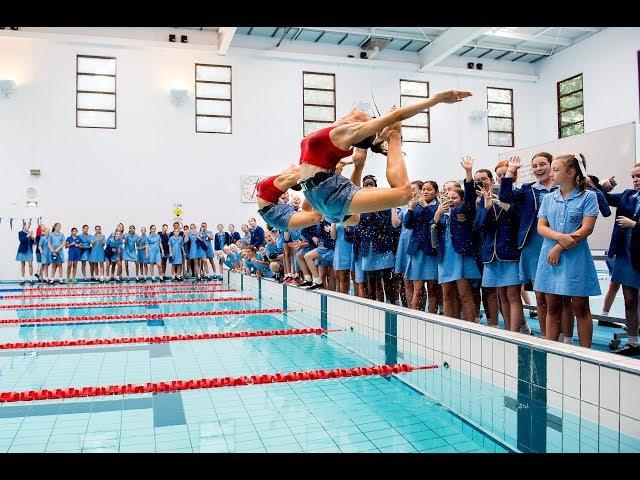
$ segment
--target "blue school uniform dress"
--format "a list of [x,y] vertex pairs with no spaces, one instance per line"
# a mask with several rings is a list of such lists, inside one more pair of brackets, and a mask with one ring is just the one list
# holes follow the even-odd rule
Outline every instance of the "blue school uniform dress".
[[[261,270],[263,277],[268,278],[272,278],[276,276],[270,269],[268,265],[257,264],[252,262],[252,264],[256,270]],[[256,252],[256,259],[262,262],[269,261],[264,254],[260,252]]]
[[316,265],[326,267],[332,267],[335,254],[335,241],[331,239],[330,232],[325,231],[325,227],[330,227],[330,223],[326,221],[322,221],[317,228],[317,236],[319,243],[317,251],[319,258],[315,260]]
[[[205,244],[207,246],[207,250],[204,251],[206,258],[215,258],[215,250],[216,250],[212,244],[211,237],[213,237],[217,239],[214,235],[212,231],[208,231],[204,232],[199,232],[201,239]],[[223,232],[223,236],[224,234],[226,232]]]
[[391,210],[387,209],[382,211],[362,214],[360,222],[362,226],[361,231],[362,270],[366,271],[377,271],[387,269],[393,269],[395,265],[395,253],[393,247],[391,216]]
[[136,247],[138,239],[140,238],[138,234],[134,233],[125,233],[123,240],[122,261],[129,261],[138,262],[138,256]]
[[170,263],[173,265],[180,265],[183,263],[182,246],[184,245],[184,241],[182,237],[178,235],[179,236],[172,235],[169,239],[168,244],[171,250],[172,256],[167,258],[170,258]]
[[90,257],[91,249],[91,243],[93,236],[88,233],[86,235],[83,233],[79,235],[79,237],[81,246],[80,247],[81,252],[80,261],[89,261]]
[[615,222],[613,230],[608,255],[613,262],[611,274],[611,282],[640,290],[640,192],[630,189],[618,194],[604,193],[609,205],[617,207],[616,216],[624,216],[637,222],[635,228],[622,228]]
[[440,259],[438,262],[438,283],[446,283],[463,279],[480,279],[481,275],[473,254],[460,254],[456,252],[452,240],[450,214],[443,213],[440,220],[446,222],[443,246],[443,253],[440,255],[440,244],[438,250]]
[[145,247],[148,243],[148,235],[142,235],[137,238],[136,242],[137,258],[138,263],[142,264],[147,263],[146,249]]
[[161,240],[159,234],[151,234],[147,235],[148,250],[149,254],[146,263],[156,263],[161,260],[160,243]]
[[345,240],[352,244],[352,260],[351,269],[354,273],[356,283],[363,283],[367,281],[367,273],[362,270],[361,238],[361,228],[360,223],[358,225],[345,228]]
[[308,252],[317,248],[317,245],[313,239],[313,237],[317,236],[317,230],[315,225],[313,226],[307,227],[300,229],[300,240],[308,243],[308,246],[300,248],[299,251],[304,254]]
[[115,237],[111,237],[107,240],[106,245],[112,249],[112,253],[110,257],[106,259],[109,263],[114,263],[121,259],[123,240],[116,240]]
[[537,216],[540,206],[546,195],[557,190],[558,186],[552,186],[549,190],[538,181],[524,184],[519,188],[514,188],[514,179],[503,177],[500,185],[499,200],[519,208],[520,218],[518,232],[518,245],[521,251],[519,266],[519,283],[534,282],[536,275],[538,261],[544,238],[537,232]]
[[197,243],[198,235],[190,232],[189,231],[188,236],[189,241],[187,242],[188,254],[188,260],[197,259],[202,259],[206,258],[204,253]]
[[511,206],[507,209],[503,209],[500,204],[495,204],[487,210],[483,199],[478,206],[474,226],[475,230],[483,232],[483,241],[480,252],[480,256],[484,266],[482,273],[482,287],[502,287],[519,285],[519,259],[520,253],[518,249],[517,239],[520,217],[516,206]]
[[106,245],[106,238],[103,233],[92,235],[92,246],[89,258],[89,263],[101,263],[105,261],[104,248],[105,243]]
[[[62,232],[52,232],[49,237],[50,242],[53,249],[56,249],[65,243],[66,237]],[[64,250],[60,249],[54,257],[53,252],[51,252],[51,263],[64,263],[65,259]]]
[[409,244],[409,240],[411,236],[411,230],[406,228],[404,220],[409,210],[406,205],[399,210],[398,214],[401,221],[401,229],[395,260],[394,273],[405,275],[409,258],[407,254],[407,249]]
[[[425,208],[421,205],[416,205],[413,210],[408,210],[403,216],[403,230],[408,231],[408,240],[406,249],[403,255],[407,257],[405,271],[403,273],[408,280],[438,280],[438,274],[437,249],[432,247],[431,242],[430,228],[432,223],[435,212],[439,205],[437,201],[433,200]],[[397,253],[400,255],[400,248]],[[398,262],[396,259],[396,267]]]
[[18,233],[19,245],[16,257],[16,261],[27,262],[31,262],[33,259],[33,248],[34,242],[32,238],[28,236],[27,232],[21,231]]
[[334,271],[351,270],[353,249],[351,244],[345,238],[345,227],[341,222],[336,225],[336,235],[333,264]]
[[[559,295],[584,297],[601,295],[601,291],[592,257],[587,239],[579,241],[576,246],[561,253],[558,265],[553,266],[548,263],[547,255],[557,241],[545,238],[540,252],[535,282],[536,291]],[[544,199],[538,213],[538,218],[546,218],[550,228],[558,232],[568,234],[577,230],[581,227],[584,217],[597,217],[599,212],[596,194],[590,191],[581,192],[577,187],[569,193],[566,199],[563,198],[559,189],[547,195]]]
[[42,250],[40,263],[43,265],[47,265],[51,263],[51,252],[48,246],[49,236],[43,235],[40,239],[38,247]]
[[283,264],[282,260],[278,260],[277,257],[283,253],[283,249],[278,247],[277,243],[270,244],[268,242],[265,246],[265,250],[264,252],[267,260],[272,261],[278,262],[281,264]]
[[81,250],[79,246],[82,243],[79,236],[74,237],[70,236],[66,238],[66,242],[69,246],[68,251],[68,261],[70,262],[75,261],[79,261],[81,258]]

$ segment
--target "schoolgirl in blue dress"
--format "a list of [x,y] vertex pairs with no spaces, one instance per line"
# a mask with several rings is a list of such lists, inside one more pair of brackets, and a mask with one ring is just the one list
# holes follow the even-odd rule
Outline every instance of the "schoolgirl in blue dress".
[[[474,228],[482,234],[483,241],[480,252],[484,267],[482,273],[482,288],[496,289],[500,308],[505,324],[505,329],[515,332],[520,331],[524,316],[521,295],[521,285],[519,279],[519,253],[517,240],[519,221],[520,217],[516,207],[499,201],[491,188],[482,188],[482,200],[478,203]],[[488,318],[489,324],[493,326],[498,326],[498,315],[496,311],[493,318]],[[500,162],[496,168],[505,167],[507,162]]]
[[96,225],[94,229],[94,233],[90,242],[91,250],[89,258],[92,280],[97,281],[104,282],[104,263],[105,259],[104,252],[104,247],[106,243],[106,238],[104,234],[102,234],[100,225]]
[[265,257],[269,262],[269,269],[275,274],[275,278],[279,281],[283,281],[283,276],[284,265],[283,261],[284,257],[284,251],[282,245],[280,245],[278,240],[279,236],[277,230],[267,231],[265,235],[266,244],[264,250]]
[[[620,193],[605,193],[605,198],[611,206],[616,207],[616,219],[608,252],[609,257],[614,260],[611,282],[622,285],[625,308],[625,317],[627,329],[628,340],[627,344],[613,352],[625,356],[635,356],[640,355],[640,348],[638,344],[639,322],[639,312],[638,307],[640,287],[640,162],[631,169],[633,188]],[[612,186],[608,181],[608,190]]]
[[147,238],[148,253],[147,262],[148,273],[152,282],[155,282],[154,270],[154,266],[157,267],[158,277],[158,281],[163,281],[163,277],[160,273],[161,265],[161,259],[163,252],[160,236],[156,232],[156,225],[151,225],[149,229],[149,234]]
[[52,270],[49,282],[51,284],[55,282],[55,275],[57,270],[59,276],[58,282],[63,284],[63,265],[65,260],[64,249],[66,239],[65,235],[61,232],[61,223],[54,223],[53,230],[49,236],[49,241],[48,245],[51,255]]
[[24,285],[26,281],[25,276],[26,264],[28,264],[29,270],[29,280],[32,284],[34,282],[33,271],[33,253],[34,239],[33,232],[30,230],[31,226],[31,220],[27,223],[23,223],[23,228],[18,234],[19,244],[16,257],[16,261],[20,262],[21,270],[21,280],[20,285]]
[[352,246],[345,238],[345,226],[341,223],[333,223],[331,226],[331,237],[335,242],[335,247],[333,261],[333,268],[336,279],[336,290],[341,293],[348,294],[350,290],[351,272],[351,267],[353,251]]
[[423,183],[420,196],[411,200],[406,213],[403,217],[403,226],[409,234],[409,240],[405,254],[407,259],[404,275],[406,280],[412,283],[412,289],[413,295],[410,300],[410,308],[422,311],[425,309],[425,282],[427,286],[428,298],[428,312],[437,313],[441,291],[437,281],[438,275],[437,249],[432,246],[431,239],[431,226],[433,222],[434,216],[439,204],[437,200],[438,190],[438,184],[434,181],[428,181]]
[[148,269],[148,242],[147,229],[143,226],[141,230],[140,236],[136,240],[136,247],[139,270],[140,277],[139,280],[141,282],[146,282]]
[[[92,235],[88,233],[89,231],[89,225],[84,224],[82,228],[82,232],[79,236],[80,240],[80,245],[81,255],[80,259],[83,278],[88,278],[86,271],[86,265],[89,261],[91,250],[91,245]],[[89,272],[89,276],[91,276],[91,272]]]
[[106,262],[104,267],[108,269],[108,265],[111,265],[112,274],[110,279],[113,279],[120,284],[121,280],[122,267],[123,241],[120,230],[116,230],[112,237],[108,238],[106,243],[105,250],[111,251],[110,255],[105,254],[105,258]]
[[292,230],[287,230],[283,233],[284,247],[284,254],[285,272],[287,272],[287,265],[288,267],[288,273],[285,273],[285,279],[283,283],[288,284],[300,285],[302,282],[302,272],[301,268],[298,264],[296,256],[298,252],[301,241],[301,229],[294,229]]
[[316,231],[316,235],[318,247],[305,255],[305,259],[310,268],[313,266],[317,266],[318,275],[322,282],[323,287],[334,292],[335,288],[335,276],[333,270],[333,265],[335,246],[335,242],[331,237],[331,224],[324,219],[317,227]]
[[180,236],[180,228],[175,227],[172,235],[169,239],[168,245],[169,253],[169,261],[172,267],[173,279],[179,281],[183,280],[182,274],[183,254],[184,250],[183,249],[184,241],[182,236]]
[[41,261],[41,282],[50,282],[49,271],[49,266],[51,263],[51,252],[49,248],[49,237],[51,233],[51,229],[49,227],[45,227],[42,233],[43,233],[38,243],[37,247],[40,253]]
[[140,236],[136,232],[136,228],[134,225],[130,225],[128,231],[123,238],[122,261],[124,265],[125,272],[128,282],[131,278],[129,271],[129,263],[133,262],[135,266],[136,281],[139,281],[140,275],[140,268],[138,262],[137,242]]
[[319,286],[313,288],[318,288],[323,285],[319,277],[313,278],[310,268],[305,260],[305,255],[309,252],[318,247],[314,239],[316,236],[316,226],[311,226],[300,229],[300,240],[297,248],[296,259],[298,264],[302,271],[304,281],[299,285],[302,287],[310,287],[315,284]]
[[473,165],[473,159],[469,157],[463,157],[461,163],[466,173],[463,191],[456,187],[450,189],[448,195],[449,200],[441,203],[435,212],[434,219],[438,235],[438,282],[442,285],[444,314],[456,318],[454,295],[457,290],[461,306],[461,318],[472,322],[476,322],[476,306],[469,281],[481,277],[475,258],[475,248],[473,232],[473,223],[476,211],[476,193],[472,175]]
[[[395,260],[394,273],[401,276],[400,296],[405,306],[410,306],[413,298],[414,293],[413,289],[414,285],[413,281],[407,279],[405,275],[409,257],[407,253],[411,231],[405,227],[404,220],[409,207],[405,204],[398,212],[397,216],[401,226],[400,236],[396,253]],[[412,199],[420,199],[422,190],[424,182],[418,180],[411,183],[412,193]]]
[[[203,251],[206,257],[202,261],[201,278],[207,278],[220,279],[218,273],[221,267],[216,260],[215,252],[217,249],[219,239],[218,235],[209,230],[206,223],[202,221],[199,237],[206,247]],[[209,264],[211,267],[211,277],[209,274]],[[218,230],[221,226],[223,230],[223,225],[218,225]],[[215,246],[211,242],[215,240]]]
[[196,281],[200,280],[200,260],[206,257],[202,249],[198,244],[198,232],[195,224],[191,224],[188,233],[184,234],[185,246],[185,252],[188,252],[188,257],[191,262]]
[[537,214],[544,197],[557,189],[550,176],[551,170],[552,155],[546,152],[539,152],[534,155],[531,161],[531,170],[537,181],[523,184],[519,189],[514,187],[518,170],[522,165],[520,157],[510,157],[507,171],[500,182],[499,200],[517,208],[520,216],[518,232],[518,246],[520,250],[519,271],[519,280],[521,284],[533,284],[533,289],[536,293],[536,307],[541,335],[546,336],[546,317],[547,307],[545,294],[536,288],[535,281],[539,258],[543,240],[537,229]]
[[[121,275],[122,262],[111,262],[111,258],[109,255],[105,263],[105,276],[109,280],[113,280]],[[116,233],[120,233],[120,241],[122,242],[124,236],[125,230],[124,224],[121,221],[117,226],[115,230],[108,235],[107,241],[114,238]],[[120,254],[119,260],[122,260],[122,249],[119,249],[119,256]]]
[[71,235],[66,239],[65,246],[68,250],[67,279],[67,283],[77,283],[76,277],[77,269],[77,263],[81,257],[81,241],[78,235],[78,229],[74,226],[71,231]]
[[[593,231],[598,214],[597,195],[592,191],[586,190],[585,173],[581,155],[569,154],[556,157],[552,160],[551,175],[554,183],[559,188],[545,197],[538,213],[538,231],[544,238],[538,264],[535,282],[537,290],[545,293],[547,304],[546,335],[548,339],[555,340],[559,338],[563,306],[566,297],[570,297],[577,321],[580,346],[591,347],[593,326],[589,303],[589,296],[600,295],[601,291],[587,238]],[[571,332],[565,331],[569,328],[563,323],[562,328],[565,339],[571,337]]]
[[161,241],[163,254],[161,260],[161,265],[160,269],[161,271],[161,275],[164,280],[168,280],[170,278],[166,275],[169,253],[169,248],[168,244],[170,235],[171,237],[171,232],[168,231],[168,224],[163,224],[159,233]]

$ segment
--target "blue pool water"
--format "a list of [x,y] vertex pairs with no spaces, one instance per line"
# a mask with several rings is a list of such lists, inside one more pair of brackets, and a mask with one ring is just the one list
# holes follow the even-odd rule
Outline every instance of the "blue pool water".
[[[403,373],[396,378],[364,377],[183,391],[169,393],[125,395],[0,404],[0,452],[506,452],[508,448],[441,405],[402,382]],[[136,383],[365,366],[385,361],[377,346],[368,345],[376,355],[356,353],[354,345],[368,341],[349,331],[332,336],[308,335],[169,342],[162,344],[127,344],[39,349],[34,357],[24,350],[0,350],[0,391],[14,391]],[[0,343],[62,339],[107,338],[312,327],[318,327],[318,320],[301,311],[282,314],[266,314],[189,317],[79,324],[75,322],[28,325],[0,325]],[[208,303],[206,299],[248,295],[244,291],[207,294],[170,294],[155,296],[108,296],[29,299],[31,304],[143,299],[203,298],[203,303],[163,304],[139,307],[100,307],[73,309],[0,310],[0,318],[33,318],[132,313],[161,313],[269,308],[282,306],[258,300]],[[429,370],[420,372],[425,377],[442,379],[442,372]],[[21,303],[19,299],[2,299],[0,305]],[[403,361],[419,365],[420,359],[407,358]]]

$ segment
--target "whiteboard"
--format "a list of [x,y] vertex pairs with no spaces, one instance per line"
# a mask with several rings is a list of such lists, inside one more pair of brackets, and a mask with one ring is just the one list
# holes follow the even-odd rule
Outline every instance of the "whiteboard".
[[[517,186],[535,180],[530,167],[530,161],[535,153],[542,152],[548,152],[554,156],[565,154],[583,153],[587,163],[587,172],[597,176],[602,180],[611,176],[615,176],[618,183],[613,192],[621,191],[627,188],[631,188],[630,169],[636,162],[636,130],[635,121],[620,125],[578,135],[571,136],[546,143],[524,148],[508,150],[499,154],[499,161],[517,155],[521,157],[523,165],[518,172]],[[613,208],[610,218],[598,217],[594,232],[589,238],[590,247],[594,250],[603,250],[608,248],[616,214]]]

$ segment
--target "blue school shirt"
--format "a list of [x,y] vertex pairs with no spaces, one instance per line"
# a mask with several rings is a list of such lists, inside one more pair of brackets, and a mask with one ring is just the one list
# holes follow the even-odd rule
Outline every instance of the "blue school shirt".
[[265,253],[268,259],[269,257],[273,258],[283,253],[283,249],[278,247],[279,246],[275,243],[271,244],[267,243],[265,246]]
[[[173,256],[176,256],[176,252],[177,253],[181,254],[181,248],[184,243],[184,241],[182,237],[178,235],[178,236],[171,235],[173,236],[169,237],[168,244],[173,252]],[[165,253],[169,253],[168,249]]]
[[127,233],[124,237],[124,249],[132,253],[136,253],[136,247],[138,239],[140,238],[138,234],[134,233],[133,234]]
[[[564,234],[568,234],[577,230],[581,227],[583,217],[591,216],[597,217],[599,212],[596,194],[586,189],[582,194],[577,186],[569,194],[566,199],[563,198],[559,188],[544,198],[538,213],[538,218],[546,218],[551,229]],[[579,244],[587,244],[583,239]],[[545,238],[545,242],[550,240]]]
[[90,244],[93,239],[93,237],[91,234],[87,233],[88,234],[81,234],[77,237],[80,239],[81,245],[83,250],[92,248]]
[[70,236],[66,238],[66,243],[69,244],[69,253],[72,257],[71,253],[80,255],[80,249],[78,245],[82,244],[81,243],[81,240],[79,236],[74,237]]

